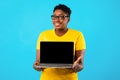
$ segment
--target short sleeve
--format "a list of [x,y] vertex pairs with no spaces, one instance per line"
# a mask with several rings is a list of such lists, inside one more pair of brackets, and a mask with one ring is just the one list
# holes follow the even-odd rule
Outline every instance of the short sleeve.
[[86,49],[86,45],[84,37],[82,33],[83,32],[79,32],[76,42],[75,46],[75,50],[81,50]]
[[38,38],[36,46],[37,51],[38,50],[40,50],[40,41],[42,41],[44,37],[44,35],[45,34],[41,33]]

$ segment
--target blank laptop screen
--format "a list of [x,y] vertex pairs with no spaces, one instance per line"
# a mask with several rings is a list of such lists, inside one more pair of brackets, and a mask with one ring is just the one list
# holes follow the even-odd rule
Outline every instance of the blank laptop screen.
[[55,64],[53,63],[57,64],[55,63],[66,64],[67,63],[68,64],[72,64],[73,62],[73,57],[74,47],[74,43],[72,42],[40,42],[40,63],[50,63]]

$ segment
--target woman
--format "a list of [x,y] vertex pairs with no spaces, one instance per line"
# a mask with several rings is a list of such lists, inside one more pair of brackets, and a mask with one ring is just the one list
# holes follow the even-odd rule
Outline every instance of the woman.
[[[67,25],[70,20],[70,16],[71,12],[70,8],[63,4],[60,4],[56,6],[55,7],[53,11],[53,15],[51,16],[54,27],[54,29],[53,30],[49,30],[43,31],[40,35],[38,39],[37,46],[37,53],[36,60],[34,64],[34,68],[37,70],[41,70],[42,72],[40,79],[41,80],[78,80],[77,72],[82,70],[83,68],[83,62],[84,54],[86,47],[84,38],[82,33],[79,31],[68,28],[67,29]],[[62,68],[48,68],[44,69],[36,67],[39,64],[40,60],[40,41],[73,41],[74,43],[74,51],[75,61],[74,61],[72,69]]]

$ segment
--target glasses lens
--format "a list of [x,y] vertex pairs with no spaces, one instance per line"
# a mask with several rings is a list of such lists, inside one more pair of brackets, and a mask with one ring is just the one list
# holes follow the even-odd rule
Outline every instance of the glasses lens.
[[70,16],[57,16],[51,15],[51,17],[53,20],[59,18],[60,20],[64,20],[66,18]]

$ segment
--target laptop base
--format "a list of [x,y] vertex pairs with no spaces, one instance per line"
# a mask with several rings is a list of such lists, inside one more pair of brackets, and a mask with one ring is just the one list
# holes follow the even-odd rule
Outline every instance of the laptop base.
[[74,64],[41,64],[38,66],[36,67],[45,68],[72,68],[72,65]]

